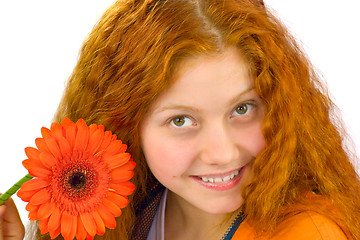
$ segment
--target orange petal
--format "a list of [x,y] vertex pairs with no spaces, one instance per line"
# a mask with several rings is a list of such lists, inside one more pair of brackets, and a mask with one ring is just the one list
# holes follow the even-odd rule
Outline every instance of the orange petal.
[[104,132],[101,130],[99,129],[94,132],[95,133],[90,134],[89,141],[87,148],[87,152],[88,151],[90,155],[92,155],[98,150],[102,143],[104,136]]
[[112,181],[115,183],[119,183],[123,182],[128,181],[134,176],[134,173],[129,171],[125,171],[127,172],[122,172],[121,175],[113,176],[112,177]]
[[64,212],[62,213],[61,224],[61,233],[64,238],[64,239],[68,239],[71,240],[75,237],[77,224],[77,217],[66,212]]
[[58,225],[58,228],[53,231],[49,231],[49,232],[51,239],[54,239],[60,235],[61,231],[61,227],[62,226]]
[[104,133],[104,137],[102,143],[99,148],[98,151],[101,151],[107,148],[109,145],[112,139],[112,133],[109,131],[107,131]]
[[50,174],[51,176],[51,172],[46,170],[47,169],[41,168],[32,167],[27,169],[29,170],[28,171],[30,175],[34,177],[47,178],[48,178]]
[[63,137],[59,137],[58,142],[59,140],[59,145],[61,153],[62,153],[62,156],[69,156],[71,155],[71,151],[72,151],[71,147],[68,141]]
[[48,168],[51,169],[57,162],[56,158],[51,154],[47,152],[41,152],[40,156],[40,160],[43,165]]
[[44,234],[48,232],[48,219],[46,218],[47,219],[43,219],[39,220],[39,228],[41,232],[41,234]]
[[79,119],[76,124],[78,130],[75,138],[75,142],[74,149],[81,151],[85,151],[86,148],[88,144],[89,138],[89,130],[84,120],[83,119]]
[[23,200],[23,201],[28,202],[29,202],[33,195],[39,191],[39,189],[31,191],[26,191],[21,188],[20,189],[17,193],[17,196]]
[[117,135],[116,134],[112,134],[112,141],[115,141],[117,139]]
[[98,128],[99,127],[95,124],[90,124],[89,126],[89,130],[90,134],[93,134]]
[[29,203],[28,203],[25,208],[27,211],[32,212],[37,212],[39,208],[39,205],[33,205]]
[[42,219],[49,218],[50,215],[52,214],[56,207],[56,204],[53,202],[49,201],[41,205],[40,206],[38,210],[37,215],[40,220]]
[[123,208],[127,206],[129,202],[128,198],[124,196],[119,195],[113,192],[109,191],[107,195],[107,199],[116,204],[119,208]]
[[125,152],[127,149],[127,145],[126,144],[122,144],[121,149],[120,147],[119,152]]
[[57,208],[55,208],[49,219],[48,228],[50,232],[54,232],[60,227],[61,221],[61,213],[59,209]]
[[31,147],[27,147],[26,149],[25,147],[25,152],[29,159],[27,160],[29,160],[35,165],[40,165],[37,167],[43,166],[40,160],[40,151],[36,149]]
[[98,129],[104,132],[105,132],[105,128],[104,125],[100,124],[102,125],[98,125]]
[[105,232],[105,225],[102,219],[99,214],[95,211],[90,213],[92,216],[94,220],[96,227],[96,234],[101,235],[103,235]]
[[25,152],[28,158],[32,160],[39,161],[40,161],[40,153],[38,149],[31,147],[26,147],[25,150]]
[[116,204],[109,200],[105,198],[103,201],[104,206],[112,213],[114,217],[120,216],[121,215],[121,211],[120,206],[119,208]]
[[110,229],[114,229],[116,226],[116,221],[113,215],[104,205],[100,205],[97,212],[102,219],[106,227]]
[[106,158],[104,156],[104,160],[107,164],[110,169],[113,169],[119,167],[123,165],[129,161],[131,156],[129,153],[118,153],[120,154],[113,155]]
[[64,136],[64,131],[62,126],[56,122],[53,122],[51,125],[50,129],[51,131],[51,135],[55,137],[57,140],[62,137]]
[[90,236],[94,236],[96,233],[96,226],[93,217],[89,213],[85,213],[85,214],[80,215],[81,220],[83,224],[83,225]]
[[110,144],[106,149],[106,151],[103,156],[104,159],[108,158],[110,156],[120,153],[120,151],[118,151],[122,148],[122,144],[123,145],[121,140],[115,140],[110,143]]
[[84,240],[86,238],[87,234],[85,227],[84,227],[82,222],[80,216],[78,216],[77,223],[77,228],[76,239],[79,240]]
[[39,206],[30,204],[29,202],[28,204],[27,204],[25,209],[28,211],[29,211],[29,215],[28,216],[29,220],[34,221],[34,220],[38,220],[37,213],[37,212],[39,208]]
[[55,138],[56,137],[50,136],[46,138],[45,137],[45,142],[50,151],[56,159],[62,159],[62,155],[58,144]]
[[74,125],[76,124],[69,119],[70,118],[64,117],[61,122],[61,125],[64,127],[70,125]]
[[122,182],[130,180],[133,176],[134,175],[133,171],[128,171],[127,169],[123,169],[124,166],[122,166],[122,167],[114,169],[110,174],[111,177],[114,182]]
[[84,127],[88,128],[86,122],[85,123],[84,119],[78,119],[77,123],[76,121],[76,125],[79,129],[79,127]]
[[44,203],[50,200],[51,196],[47,189],[45,188],[41,190],[34,194],[30,200],[30,203],[34,205],[39,205]]
[[45,140],[42,138],[36,138],[35,141],[35,143],[40,152],[46,152],[50,153],[50,151],[46,144]]
[[30,221],[33,221],[38,220],[37,213],[38,212],[29,212],[29,213],[28,217]]
[[73,240],[75,238],[77,230],[77,216],[73,216],[73,221],[74,221],[73,223],[72,232],[71,232],[69,240]]
[[50,171],[44,167],[40,164],[35,163],[32,161],[28,159],[27,159],[22,162],[22,163],[25,168],[29,171],[30,175],[34,177],[47,178],[51,175],[51,171]]
[[119,170],[126,171],[131,171],[135,168],[136,164],[131,158],[130,161],[127,162],[127,163],[120,167],[113,170],[114,171],[121,171]]
[[46,127],[42,127],[41,129],[41,133],[43,138],[46,138],[51,135],[51,131],[47,128]]
[[67,118],[64,118],[62,122],[63,123],[61,123],[65,130],[65,134],[66,138],[68,141],[72,149],[74,147],[76,134],[77,132],[76,124],[71,121]]
[[114,183],[110,184],[109,188],[115,190],[118,194],[125,195],[130,195],[134,192],[135,188],[135,185],[133,183],[129,182],[122,182],[120,183]]
[[134,192],[135,188],[135,185],[131,182],[122,182],[120,183],[111,183],[109,187],[111,189],[115,190],[115,192],[121,195],[127,196],[125,195],[130,195]]
[[126,164],[121,167],[121,168],[125,170],[125,169],[129,171],[131,171],[135,168],[136,164],[131,158],[130,161],[126,163]]
[[50,183],[48,181],[41,178],[34,178],[26,182],[21,185],[21,189],[24,191],[29,191],[38,190],[45,187],[49,186]]
[[87,233],[86,239],[89,240],[93,240],[94,238],[94,236],[92,236],[88,234]]

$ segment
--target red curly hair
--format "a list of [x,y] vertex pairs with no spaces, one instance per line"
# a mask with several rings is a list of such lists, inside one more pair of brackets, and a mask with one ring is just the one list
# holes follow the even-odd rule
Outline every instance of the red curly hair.
[[[332,218],[338,218],[353,239],[360,239],[360,188],[359,179],[350,160],[349,154],[343,149],[343,134],[340,121],[334,118],[334,105],[328,96],[326,90],[307,59],[297,44],[284,27],[270,12],[261,1],[251,0],[214,0],[210,1],[184,0],[120,0],[108,9],[94,28],[82,46],[78,62],[69,80],[62,100],[55,117],[59,123],[65,116],[75,121],[81,117],[88,123],[102,124],[129,145],[129,151],[137,163],[134,180],[137,189],[130,201],[130,205],[117,220],[117,228],[106,232],[104,236],[97,236],[96,239],[130,239],[132,229],[135,219],[135,209],[145,199],[154,180],[143,155],[139,139],[139,130],[142,120],[157,97],[176,80],[173,76],[179,63],[192,56],[222,51],[226,46],[236,46],[247,60],[255,80],[256,91],[266,105],[267,112],[263,125],[263,133],[268,146],[257,158],[254,163],[254,176],[251,183],[242,193],[245,200],[242,209],[250,222],[254,222],[258,232],[271,231],[284,217],[284,207],[303,201],[302,194],[307,191],[315,191],[328,199],[337,210],[337,216],[330,215],[323,211]],[[38,238],[47,239],[48,235]]]

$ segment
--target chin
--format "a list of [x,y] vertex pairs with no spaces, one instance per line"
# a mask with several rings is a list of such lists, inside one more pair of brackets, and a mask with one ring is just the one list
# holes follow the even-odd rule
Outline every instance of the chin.
[[200,208],[204,211],[211,214],[227,214],[232,213],[238,210],[242,204],[242,198],[241,201],[235,201],[237,202],[232,201],[231,203],[226,204],[226,202],[223,202],[221,205],[219,204],[220,200],[217,204],[215,203],[211,205],[207,206],[201,206]]

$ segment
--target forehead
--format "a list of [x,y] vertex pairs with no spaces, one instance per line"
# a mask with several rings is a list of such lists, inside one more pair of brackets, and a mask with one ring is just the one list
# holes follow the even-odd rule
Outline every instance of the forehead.
[[250,72],[248,63],[237,48],[233,47],[224,48],[224,51],[196,56],[187,59],[180,63],[174,74],[175,80],[174,86],[170,87],[171,88],[181,85],[191,86],[201,85],[205,88],[210,88],[209,83],[221,85],[225,82],[236,85],[242,85],[246,88],[251,87],[246,85],[253,85],[253,78]]
[[206,53],[195,56],[189,57],[179,62],[177,67],[174,73],[174,78],[177,79],[181,77],[186,73],[198,71],[202,68],[206,68],[210,71],[212,66],[217,66],[217,70],[221,66],[225,68],[219,70],[226,70],[228,71],[232,69],[239,69],[249,74],[250,72],[249,64],[238,48],[231,46],[225,48],[220,51]]
[[203,102],[205,103],[216,99],[225,100],[229,97],[237,95],[253,87],[253,79],[250,73],[249,68],[247,63],[236,48],[226,48],[223,52],[204,55],[201,55],[184,60],[178,67],[174,76],[174,83],[163,93],[159,97],[153,106],[156,107],[165,101],[179,101],[197,104]]

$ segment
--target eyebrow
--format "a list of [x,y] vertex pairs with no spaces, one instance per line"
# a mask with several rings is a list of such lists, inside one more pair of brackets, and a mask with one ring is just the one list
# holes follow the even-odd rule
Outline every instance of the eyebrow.
[[[153,112],[155,113],[159,113],[163,112],[167,110],[185,110],[193,112],[199,112],[201,111],[197,108],[191,107],[192,106],[178,105],[168,105],[170,106],[165,106]],[[233,105],[238,102],[241,97],[246,94],[255,89],[255,88],[256,87],[252,86],[250,87],[229,100],[229,105]]]
[[194,112],[199,112],[201,111],[197,108],[192,107],[183,105],[171,105],[163,107],[158,110],[154,111],[154,113],[159,113],[163,112],[167,110],[184,110]]
[[231,99],[230,98],[229,105],[233,105],[237,103],[242,96],[254,90],[255,88],[256,87],[252,86],[250,87],[247,89],[246,89]]

